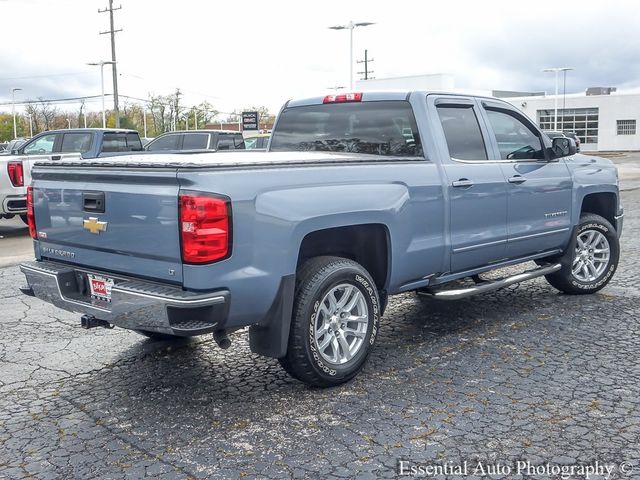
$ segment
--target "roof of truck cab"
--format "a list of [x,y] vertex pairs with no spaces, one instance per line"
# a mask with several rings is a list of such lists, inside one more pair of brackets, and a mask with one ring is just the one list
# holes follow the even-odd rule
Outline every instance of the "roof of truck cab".
[[155,138],[171,134],[180,134],[207,133],[230,134],[241,134],[242,132],[235,130],[231,130],[209,129],[195,129],[191,130],[177,130],[173,131],[165,132],[159,135]]
[[40,134],[74,133],[94,132],[113,133],[138,133],[137,130],[132,129],[114,128],[73,128],[69,129],[59,129],[43,131]]
[[358,92],[357,90],[353,92],[342,91],[334,93],[311,97],[288,100],[284,107],[293,107],[314,105],[323,104],[324,100],[327,96],[337,96],[352,93],[362,93],[362,102],[373,101],[389,101],[408,100],[411,94],[430,95],[448,95],[462,97],[482,98],[483,99],[505,102],[494,97],[461,92],[430,90],[396,90],[374,91],[366,91]]

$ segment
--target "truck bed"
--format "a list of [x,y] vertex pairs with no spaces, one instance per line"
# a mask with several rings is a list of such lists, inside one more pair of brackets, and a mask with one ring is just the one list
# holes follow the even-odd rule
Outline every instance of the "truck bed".
[[49,167],[94,167],[117,168],[143,167],[172,168],[257,167],[275,165],[336,164],[345,163],[375,163],[404,161],[411,162],[425,162],[424,158],[408,157],[383,156],[355,153],[311,152],[266,152],[236,151],[223,153],[175,154],[142,154],[119,156],[117,160],[111,161],[104,158],[97,160],[84,160],[45,162],[39,162],[38,165]]

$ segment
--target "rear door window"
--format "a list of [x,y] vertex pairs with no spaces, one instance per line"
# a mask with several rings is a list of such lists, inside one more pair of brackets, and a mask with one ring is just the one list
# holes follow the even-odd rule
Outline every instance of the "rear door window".
[[367,102],[332,103],[288,108],[283,111],[279,118],[277,128],[272,135],[270,150],[275,151],[319,151],[364,153],[387,156],[408,156],[412,157],[423,156],[421,141],[411,106],[408,101],[377,101]]
[[53,150],[56,139],[57,134],[49,134],[43,136],[36,139],[32,142],[27,145],[24,150],[24,154],[29,155],[51,154]]
[[472,106],[467,105],[438,106],[437,109],[448,147],[450,157],[454,159],[465,160],[487,160],[487,153],[477,117]]
[[207,149],[209,141],[209,133],[185,133],[183,143],[182,150],[192,150]]
[[85,153],[90,150],[92,142],[93,134],[88,132],[76,133],[63,133],[62,142],[60,151],[63,153]]
[[147,149],[149,151],[177,150],[178,148],[180,136],[179,134],[171,134],[159,137],[153,141],[148,144]]

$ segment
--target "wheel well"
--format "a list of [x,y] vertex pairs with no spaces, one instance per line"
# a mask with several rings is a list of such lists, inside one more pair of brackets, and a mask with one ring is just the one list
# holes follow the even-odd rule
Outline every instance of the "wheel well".
[[611,224],[615,226],[616,202],[616,197],[614,193],[596,193],[590,194],[584,197],[581,210],[581,214],[586,213],[591,213],[599,215],[608,220]]
[[326,229],[313,232],[306,235],[302,242],[298,258],[298,267],[302,265],[307,259],[323,255],[331,255],[344,257],[356,261],[366,269],[372,277],[378,289],[382,291],[386,288],[389,258],[389,245],[387,229],[383,224],[364,224]]

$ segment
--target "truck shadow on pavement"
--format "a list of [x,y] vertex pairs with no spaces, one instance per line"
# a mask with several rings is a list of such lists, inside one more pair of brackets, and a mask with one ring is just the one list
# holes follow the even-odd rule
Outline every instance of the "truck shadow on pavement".
[[[578,299],[557,294],[552,288],[532,283],[526,287],[512,287],[493,294],[454,302],[421,299],[410,293],[393,299],[382,321],[377,343],[364,369],[354,381],[342,386],[325,390],[309,388],[291,378],[281,369],[277,360],[258,356],[249,351],[247,331],[235,332],[230,350],[220,350],[208,335],[205,340],[182,339],[170,342],[144,339],[123,351],[111,367],[105,368],[80,381],[72,380],[63,389],[96,407],[102,406],[109,411],[120,408],[137,412],[138,418],[157,418],[167,415],[188,417],[197,411],[209,410],[213,417],[222,416],[226,419],[243,418],[252,404],[260,404],[265,414],[285,397],[295,402],[305,398],[325,398],[371,388],[380,380],[387,380],[400,372],[429,364],[430,359],[461,355],[466,348],[478,349],[487,344],[508,342],[524,344],[532,340],[518,333],[524,329],[543,330],[551,324],[562,320],[553,310],[558,303],[578,305]],[[435,372],[420,379],[425,384],[448,376],[446,371]],[[604,297],[592,296],[587,303],[598,305]]]

